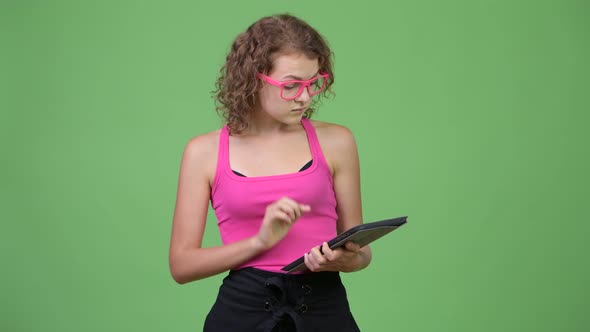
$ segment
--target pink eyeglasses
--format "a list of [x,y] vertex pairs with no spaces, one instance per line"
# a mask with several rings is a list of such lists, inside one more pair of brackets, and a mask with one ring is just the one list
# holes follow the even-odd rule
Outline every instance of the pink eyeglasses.
[[275,80],[270,77],[260,73],[258,73],[257,78],[261,79],[270,84],[281,88],[280,92],[281,98],[288,100],[292,100],[298,98],[303,92],[304,88],[306,88],[310,96],[313,96],[321,92],[324,88],[329,77],[329,74],[321,74],[309,80],[292,80],[280,82]]

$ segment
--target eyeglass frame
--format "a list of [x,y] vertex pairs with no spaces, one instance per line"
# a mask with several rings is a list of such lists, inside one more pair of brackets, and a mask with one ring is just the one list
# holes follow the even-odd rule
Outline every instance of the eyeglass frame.
[[[305,87],[306,88],[310,97],[318,94],[323,91],[327,83],[327,81],[330,76],[329,74],[325,73],[320,74],[308,80],[291,80],[279,82],[268,76],[261,73],[257,73],[257,78],[261,79],[266,82],[274,86],[280,87],[280,95],[282,99],[287,100],[293,100],[301,96]],[[297,83],[301,84],[297,93],[292,97],[286,98],[283,94],[284,90],[284,86],[289,84],[293,84]],[[314,92],[310,92],[310,87],[311,83],[322,77],[325,79],[322,86],[318,91]]]

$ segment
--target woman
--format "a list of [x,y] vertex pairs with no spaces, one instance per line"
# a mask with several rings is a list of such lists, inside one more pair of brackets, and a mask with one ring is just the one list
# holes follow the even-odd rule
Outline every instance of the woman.
[[[325,242],[342,232],[362,222],[358,153],[353,135],[347,128],[334,124],[309,120],[313,113],[313,100],[329,92],[334,80],[330,48],[320,34],[305,22],[288,14],[261,18],[236,38],[222,68],[216,91],[218,107],[227,122],[222,129],[195,137],[187,143],[182,159],[172,231],[169,260],[172,277],[181,284],[229,271],[220,289],[218,297],[205,322],[204,331],[311,331],[322,330],[359,331],[351,313],[339,273],[357,271],[366,267],[371,261],[370,248],[349,243],[343,248],[331,250]],[[218,247],[201,248],[209,201],[215,210],[223,245]],[[287,274],[280,269],[302,255],[308,271],[304,273]]]

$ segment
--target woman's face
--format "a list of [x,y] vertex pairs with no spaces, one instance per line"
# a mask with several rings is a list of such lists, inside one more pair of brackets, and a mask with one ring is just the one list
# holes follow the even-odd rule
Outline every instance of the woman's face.
[[[303,93],[293,100],[286,100],[281,97],[281,88],[264,82],[262,88],[259,92],[259,107],[258,111],[264,113],[279,122],[286,124],[296,124],[300,122],[306,110],[310,105],[312,98],[309,94],[307,89],[303,89]],[[281,82],[291,80],[308,80],[317,76],[319,69],[319,63],[317,58],[312,59],[301,53],[293,53],[289,54],[281,54],[277,55],[273,63],[273,70],[267,75],[276,81]]]

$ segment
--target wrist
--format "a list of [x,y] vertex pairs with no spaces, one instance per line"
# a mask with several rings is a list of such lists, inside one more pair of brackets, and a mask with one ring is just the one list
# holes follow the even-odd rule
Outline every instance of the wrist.
[[368,249],[361,249],[358,256],[359,258],[359,264],[356,270],[356,271],[361,270],[367,267],[369,264],[371,260],[371,254],[370,249],[366,248]]
[[346,267],[343,271],[344,272],[355,272],[363,269],[368,266],[369,262],[368,258],[366,254],[366,253],[361,250],[354,257]]
[[261,240],[258,236],[254,236],[250,238],[250,245],[254,250],[256,253],[257,254],[265,251],[268,250],[268,247],[265,242]]

